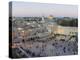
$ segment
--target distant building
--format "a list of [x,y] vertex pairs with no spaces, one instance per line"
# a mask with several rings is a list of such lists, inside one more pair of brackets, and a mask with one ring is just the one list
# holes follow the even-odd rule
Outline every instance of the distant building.
[[76,35],[78,31],[78,28],[76,27],[68,27],[62,26],[58,26],[56,31],[53,33],[58,34],[71,35]]

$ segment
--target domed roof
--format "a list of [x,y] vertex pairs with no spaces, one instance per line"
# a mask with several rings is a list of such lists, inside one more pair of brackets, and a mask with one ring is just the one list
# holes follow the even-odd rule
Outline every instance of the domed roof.
[[53,19],[53,15],[49,15],[48,17],[49,19]]

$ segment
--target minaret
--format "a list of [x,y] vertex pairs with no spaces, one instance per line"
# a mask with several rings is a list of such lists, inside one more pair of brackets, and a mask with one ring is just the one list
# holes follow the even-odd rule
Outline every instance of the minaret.
[[42,16],[42,21],[40,22],[45,23],[44,16]]

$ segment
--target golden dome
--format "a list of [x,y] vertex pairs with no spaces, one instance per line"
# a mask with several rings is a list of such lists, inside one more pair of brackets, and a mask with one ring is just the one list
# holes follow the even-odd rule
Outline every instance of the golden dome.
[[51,15],[47,17],[50,19],[53,19],[53,16]]

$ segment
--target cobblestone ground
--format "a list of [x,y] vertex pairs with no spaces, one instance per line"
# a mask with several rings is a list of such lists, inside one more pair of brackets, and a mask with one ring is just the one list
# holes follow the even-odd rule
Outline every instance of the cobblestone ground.
[[[20,52],[20,49],[16,48],[11,49],[14,50],[12,51],[13,52],[13,57],[18,57],[19,58],[19,57],[46,57],[47,56],[75,55],[78,54],[78,46],[77,46],[77,39],[76,39],[77,37],[72,37],[70,40],[67,40],[68,41],[60,39],[60,40],[56,40],[56,38],[52,38],[50,40],[47,41],[47,40],[44,40],[44,41],[27,41],[25,43],[24,42],[23,43],[22,42],[20,47],[22,49]],[[24,52],[21,51],[23,50]],[[26,52],[24,53],[24,52]],[[25,54],[25,53],[27,53]],[[26,54],[28,54],[26,55]]]

